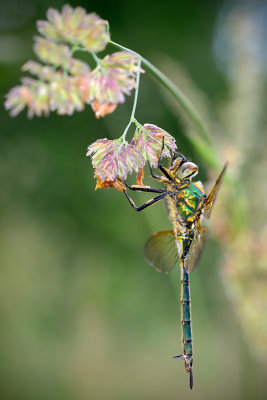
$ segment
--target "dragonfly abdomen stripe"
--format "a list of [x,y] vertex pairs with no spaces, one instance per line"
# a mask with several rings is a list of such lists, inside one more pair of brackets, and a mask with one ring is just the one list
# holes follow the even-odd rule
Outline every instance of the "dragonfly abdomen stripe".
[[191,358],[193,353],[192,339],[191,322],[190,298],[189,275],[185,270],[182,265],[181,278],[181,286],[182,290],[181,297],[181,313],[182,335],[183,352],[184,356],[186,356]]

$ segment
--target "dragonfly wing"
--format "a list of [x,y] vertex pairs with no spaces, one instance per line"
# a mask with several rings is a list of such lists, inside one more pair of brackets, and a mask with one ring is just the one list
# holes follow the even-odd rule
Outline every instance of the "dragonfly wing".
[[214,204],[219,190],[223,179],[223,177],[227,167],[227,165],[226,163],[218,178],[216,181],[216,182],[206,200],[203,208],[204,210],[204,216],[207,218],[209,218],[211,213],[212,208]]
[[177,262],[180,257],[178,250],[178,246],[176,240],[173,230],[167,230],[154,233],[146,242],[144,251],[145,257],[147,262],[158,271],[166,274],[170,272],[173,268]]
[[197,264],[204,246],[206,233],[206,228],[202,227],[200,227],[194,231],[194,237],[190,245],[188,252],[185,257],[184,260],[184,267],[187,272],[190,273],[193,271]]

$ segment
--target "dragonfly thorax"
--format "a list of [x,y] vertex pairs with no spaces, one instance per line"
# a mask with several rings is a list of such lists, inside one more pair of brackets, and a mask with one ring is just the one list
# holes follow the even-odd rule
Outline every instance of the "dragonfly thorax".
[[206,197],[201,182],[191,182],[187,184],[184,184],[176,194],[175,203],[177,211],[184,221],[185,223],[189,222],[194,224],[195,219],[201,211],[203,203]]

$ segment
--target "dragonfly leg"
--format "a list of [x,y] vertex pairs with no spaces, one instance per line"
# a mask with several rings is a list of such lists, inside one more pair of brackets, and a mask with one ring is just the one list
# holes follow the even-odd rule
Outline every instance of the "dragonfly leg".
[[169,182],[169,179],[163,176],[161,176],[154,174],[154,172],[153,171],[150,163],[148,163],[149,165],[150,173],[153,178],[160,181],[161,182]]
[[150,186],[134,185],[129,185],[125,180],[124,182],[127,188],[131,190],[143,192],[159,193],[163,193],[166,191],[163,189],[159,189],[151,188]]
[[134,210],[139,211],[140,211],[148,207],[149,206],[154,204],[164,198],[164,197],[169,193],[165,191],[158,196],[157,196],[154,198],[149,200],[144,204],[138,207],[137,208],[134,202],[125,190],[124,192],[129,202],[134,209]]
[[171,165],[172,167],[173,163],[177,158],[178,157],[179,157],[184,160],[187,161],[188,161],[183,154],[182,154],[178,152],[174,152],[173,155],[172,162],[171,160]]
[[161,165],[162,154],[164,149],[164,136],[163,136],[161,152],[160,153],[158,161],[158,167],[162,172],[168,180],[169,181],[173,181],[173,180],[169,174],[167,169]]

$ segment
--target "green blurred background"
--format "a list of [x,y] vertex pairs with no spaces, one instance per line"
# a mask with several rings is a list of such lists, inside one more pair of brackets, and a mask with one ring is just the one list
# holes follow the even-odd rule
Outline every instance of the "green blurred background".
[[[265,364],[256,355],[241,327],[230,298],[226,293],[219,270],[219,261],[226,250],[210,236],[199,266],[192,275],[191,283],[194,344],[194,369],[195,387],[191,392],[182,362],[171,358],[181,352],[179,316],[179,268],[169,276],[160,275],[147,265],[143,256],[143,246],[150,233],[170,227],[163,207],[159,204],[141,213],[135,213],[121,193],[111,189],[94,191],[95,182],[90,161],[85,155],[87,146],[98,138],[118,138],[130,118],[132,96],[110,116],[96,120],[89,106],[82,112],[69,117],[52,115],[48,118],[27,119],[25,111],[12,120],[1,105],[0,213],[0,400],[79,400],[238,399],[267,399]],[[232,12],[242,18],[259,15],[256,26],[266,26],[257,37],[262,39],[267,27],[267,3],[262,1],[181,1],[82,1],[71,1],[72,7],[81,6],[109,21],[113,40],[139,52],[173,78],[204,114],[208,107],[213,119],[210,127],[215,128],[220,108],[227,104],[235,78],[230,58],[232,42],[226,27]],[[9,0],[0,4],[0,68],[1,98],[12,87],[18,84],[21,75],[20,66],[33,57],[32,36],[36,35],[35,20],[44,19],[48,7],[61,8],[65,1]],[[201,168],[200,179],[206,180],[206,167],[184,133],[183,126],[169,97],[148,73],[142,76],[136,116],[141,123],[150,122],[162,127],[176,137],[179,151],[192,158]],[[252,39],[248,44],[257,68],[266,68],[266,35],[259,52]],[[134,195],[137,205],[148,199],[141,192]],[[246,85],[250,71],[243,79]],[[232,111],[238,113],[238,105]],[[219,132],[225,131],[220,125]]]

